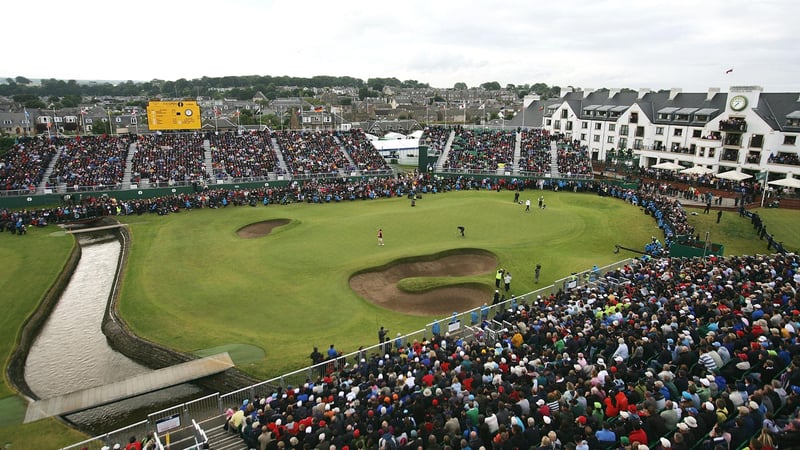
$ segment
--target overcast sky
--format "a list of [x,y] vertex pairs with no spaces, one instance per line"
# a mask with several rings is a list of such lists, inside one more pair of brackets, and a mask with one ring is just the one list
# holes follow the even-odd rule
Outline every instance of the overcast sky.
[[458,81],[472,87],[492,80],[504,85],[542,82],[558,86],[667,89],[675,86],[694,93],[720,86],[724,92],[732,85],[762,85],[767,92],[800,91],[800,55],[797,30],[800,2],[789,0],[682,0],[660,1],[643,0],[471,1],[335,1],[197,0],[80,1],[43,0],[33,3],[14,1],[4,6],[3,33],[8,51],[0,64],[0,77],[113,80],[190,79],[206,76],[259,75],[310,77],[316,75],[351,76],[358,78],[391,77],[428,83],[435,87],[451,87]]

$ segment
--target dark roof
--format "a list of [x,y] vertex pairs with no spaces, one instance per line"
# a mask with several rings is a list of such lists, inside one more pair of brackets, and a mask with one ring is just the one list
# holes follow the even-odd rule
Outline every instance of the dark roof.
[[780,131],[800,131],[800,127],[792,127],[788,126],[787,119],[794,118],[800,115],[797,111],[800,111],[800,94],[796,93],[760,93],[758,104],[753,109],[772,129]]
[[[526,128],[539,128],[543,126],[543,119],[548,106],[561,104],[561,99],[552,99],[550,100],[538,100],[534,101],[524,110],[524,114],[519,113],[509,120],[505,121],[506,126],[513,127],[518,127],[523,126]],[[524,117],[524,125],[523,122],[523,115]]]
[[[668,124],[673,122],[673,118],[667,119],[658,119],[658,113],[667,108],[676,108],[671,111],[680,114],[692,114],[689,111],[693,109],[700,110],[705,110],[701,115],[708,115],[709,121],[725,110],[725,103],[728,95],[724,93],[715,93],[711,99],[707,100],[708,94],[704,92],[700,93],[678,93],[671,101],[669,98],[669,91],[662,91],[658,92],[645,94],[637,103],[648,117],[652,123],[659,123]],[[698,115],[698,111],[694,111],[694,118]]]

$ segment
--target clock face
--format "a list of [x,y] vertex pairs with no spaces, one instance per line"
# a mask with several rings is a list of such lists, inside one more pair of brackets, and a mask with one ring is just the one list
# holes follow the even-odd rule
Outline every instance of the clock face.
[[736,111],[740,111],[746,108],[748,102],[746,97],[739,95],[732,97],[730,103],[730,107]]

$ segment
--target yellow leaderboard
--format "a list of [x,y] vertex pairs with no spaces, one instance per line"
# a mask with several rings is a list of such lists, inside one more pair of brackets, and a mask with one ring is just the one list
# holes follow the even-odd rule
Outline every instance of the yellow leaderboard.
[[195,130],[201,128],[201,118],[200,109],[195,101],[150,101],[147,108],[148,122],[148,126],[150,130]]

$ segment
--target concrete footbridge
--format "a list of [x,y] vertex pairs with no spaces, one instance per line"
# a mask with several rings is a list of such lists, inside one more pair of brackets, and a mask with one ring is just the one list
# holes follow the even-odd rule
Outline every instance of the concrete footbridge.
[[26,413],[24,423],[28,423],[47,417],[65,415],[77,412],[144,394],[216,374],[231,368],[235,365],[226,351],[219,354],[156,370],[120,381],[97,387],[80,390],[59,396],[40,400],[29,403]]

